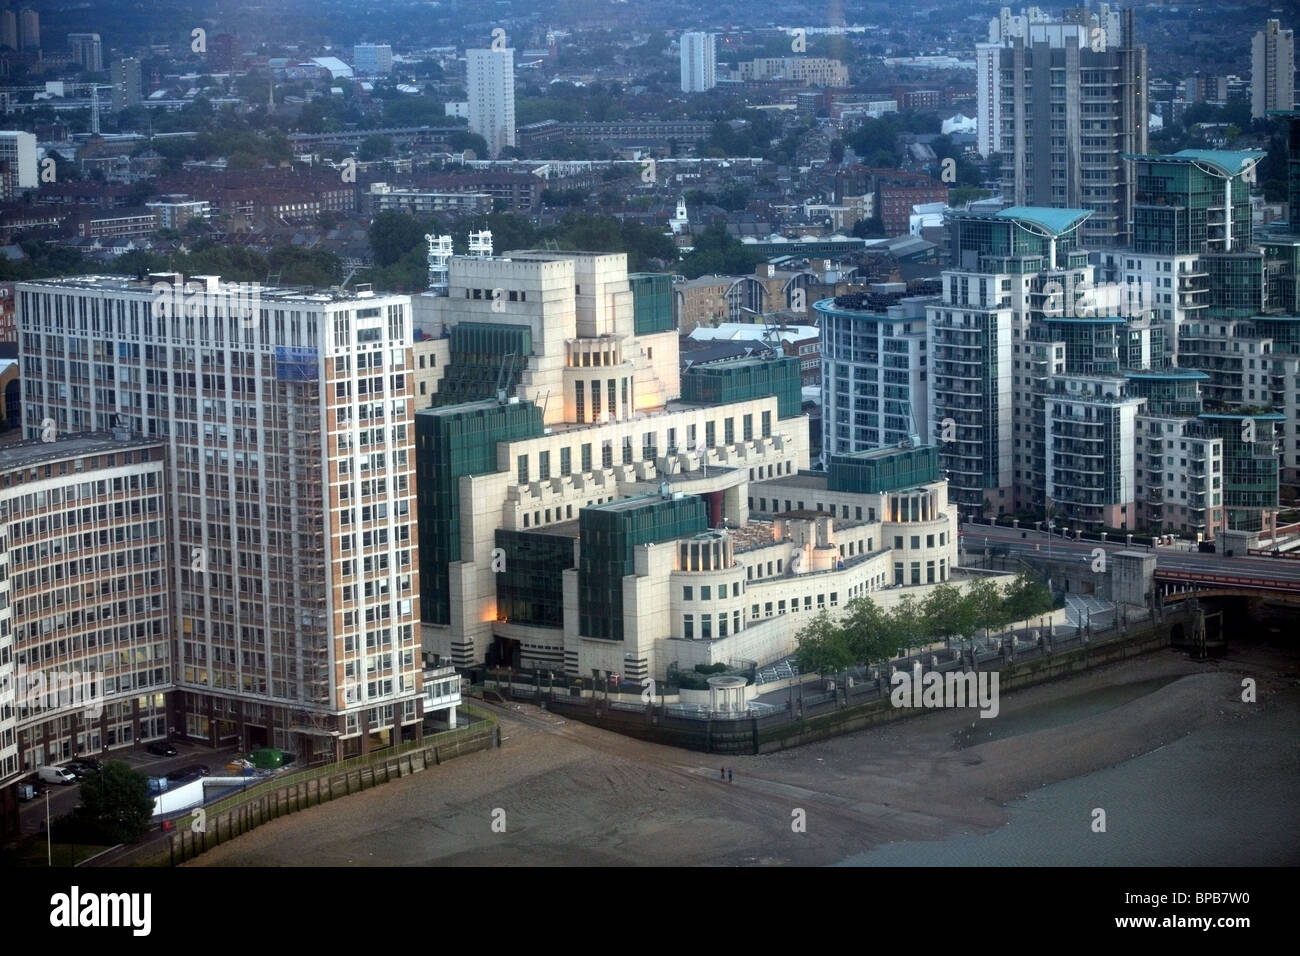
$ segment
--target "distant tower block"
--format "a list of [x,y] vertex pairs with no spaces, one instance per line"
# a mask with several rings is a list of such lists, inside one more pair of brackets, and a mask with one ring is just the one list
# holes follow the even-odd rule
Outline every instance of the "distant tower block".
[[469,256],[476,258],[491,258],[493,254],[493,247],[492,234],[490,230],[469,233]]
[[449,287],[449,261],[452,256],[452,239],[450,235],[437,236],[426,234],[425,239],[428,245],[427,256],[429,289],[439,295],[447,295]]

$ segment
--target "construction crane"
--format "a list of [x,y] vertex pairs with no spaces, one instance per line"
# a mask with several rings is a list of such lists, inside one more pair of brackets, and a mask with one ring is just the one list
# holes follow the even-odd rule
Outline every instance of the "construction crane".
[[15,104],[10,94],[30,92],[34,94],[38,93],[63,98],[65,94],[85,90],[90,90],[91,122],[91,134],[99,134],[100,127],[99,91],[101,87],[111,90],[111,85],[105,84],[53,81],[42,86],[6,87],[0,88],[0,100],[3,104],[3,112],[8,113],[15,112],[15,106],[20,105],[25,107],[42,105],[42,101],[34,100],[29,104]]

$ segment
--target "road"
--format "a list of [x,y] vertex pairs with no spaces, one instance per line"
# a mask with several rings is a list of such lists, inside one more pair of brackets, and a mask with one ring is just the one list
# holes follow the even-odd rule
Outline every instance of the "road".
[[[1094,549],[1100,547],[1109,552],[1128,550],[1147,551],[1156,555],[1158,570],[1199,572],[1248,578],[1267,578],[1294,583],[1300,591],[1300,561],[1266,557],[1238,556],[1228,558],[1221,554],[1184,550],[1180,545],[1147,547],[1138,544],[1128,545],[1122,540],[1104,542],[1063,538],[1059,533],[1052,535],[1050,549],[1052,556],[1064,553],[1078,555],[1080,561],[1088,561]],[[973,554],[982,550],[987,539],[989,546],[1005,547],[1012,552],[1048,553],[1048,534],[1031,528],[1015,528],[967,523],[961,526],[961,544]]]
[[[174,741],[173,745],[178,752],[175,757],[159,757],[147,753],[144,748],[94,755],[103,762],[116,761],[124,762],[148,776],[159,776],[192,764],[205,764],[215,771],[221,768],[239,752],[233,749],[215,751],[207,747],[182,741]],[[51,818],[56,819],[74,810],[80,804],[80,784],[68,785],[45,784],[49,789],[49,813]],[[39,832],[46,819],[46,801],[43,796],[21,805],[19,809],[21,831],[24,835]]]

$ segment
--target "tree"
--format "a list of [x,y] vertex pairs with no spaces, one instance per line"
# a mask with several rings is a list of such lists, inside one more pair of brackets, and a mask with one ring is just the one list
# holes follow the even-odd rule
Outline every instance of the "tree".
[[358,160],[364,162],[377,160],[385,158],[393,153],[393,142],[391,138],[385,135],[375,134],[366,137],[360,144],[358,150]]
[[81,804],[77,812],[81,823],[98,832],[103,842],[112,845],[137,841],[149,828],[154,806],[147,778],[122,761],[108,761],[100,770],[89,773],[83,780],[80,787]]
[[845,144],[842,139],[836,139],[831,141],[829,151],[829,158],[831,163],[835,165],[841,164],[844,158],[845,152]]
[[963,598],[968,607],[967,614],[970,622],[971,636],[976,629],[995,630],[1004,626],[1014,619],[1009,619],[1003,591],[994,579],[986,577],[980,577],[972,581]]
[[706,274],[733,275],[752,274],[755,267],[763,258],[760,254],[750,249],[729,234],[722,223],[714,223],[696,238],[693,250],[680,264],[679,271],[688,278],[695,278]]
[[827,610],[822,610],[813,620],[800,629],[796,636],[797,646],[796,657],[801,673],[817,673],[823,675],[838,673],[854,663],[843,628],[839,627],[831,618]]
[[410,215],[401,212],[387,211],[376,215],[368,231],[369,242],[376,266],[384,267],[394,264],[413,249],[419,247],[424,241],[425,231],[420,222]]
[[924,645],[929,634],[927,621],[923,607],[919,605],[914,595],[908,594],[903,596],[889,613],[888,625],[897,648],[905,649],[909,652]]
[[484,137],[478,134],[471,133],[467,130],[458,130],[448,135],[447,140],[448,150],[452,152],[461,152],[468,149],[473,151],[476,157],[487,159],[488,155],[487,143]]
[[1042,582],[1028,573],[1023,573],[1008,587],[1006,597],[1007,613],[1011,621],[1022,621],[1051,610],[1054,606],[1052,594]]
[[959,636],[964,640],[973,633],[976,627],[973,623],[972,605],[955,585],[945,583],[936,587],[925,600],[922,611],[927,636],[933,639],[944,637]]
[[898,632],[893,626],[890,615],[881,608],[868,595],[851,600],[846,608],[846,617],[841,625],[853,663],[867,663],[891,659],[898,651]]

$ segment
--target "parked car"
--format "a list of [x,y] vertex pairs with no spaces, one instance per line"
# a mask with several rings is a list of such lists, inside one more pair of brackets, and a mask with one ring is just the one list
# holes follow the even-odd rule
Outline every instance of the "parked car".
[[79,758],[72,761],[67,765],[67,769],[80,778],[91,772],[99,772],[102,768],[102,764],[99,760],[92,758]]
[[1198,546],[1199,553],[1215,553],[1216,549],[1216,544],[1212,541],[1201,541]]
[[177,755],[177,751],[171,744],[164,742],[155,742],[146,745],[146,752],[152,755],[159,756],[173,756]]
[[41,781],[49,783],[65,785],[75,784],[77,780],[76,775],[66,768],[53,766],[46,766],[39,769],[38,776]]

